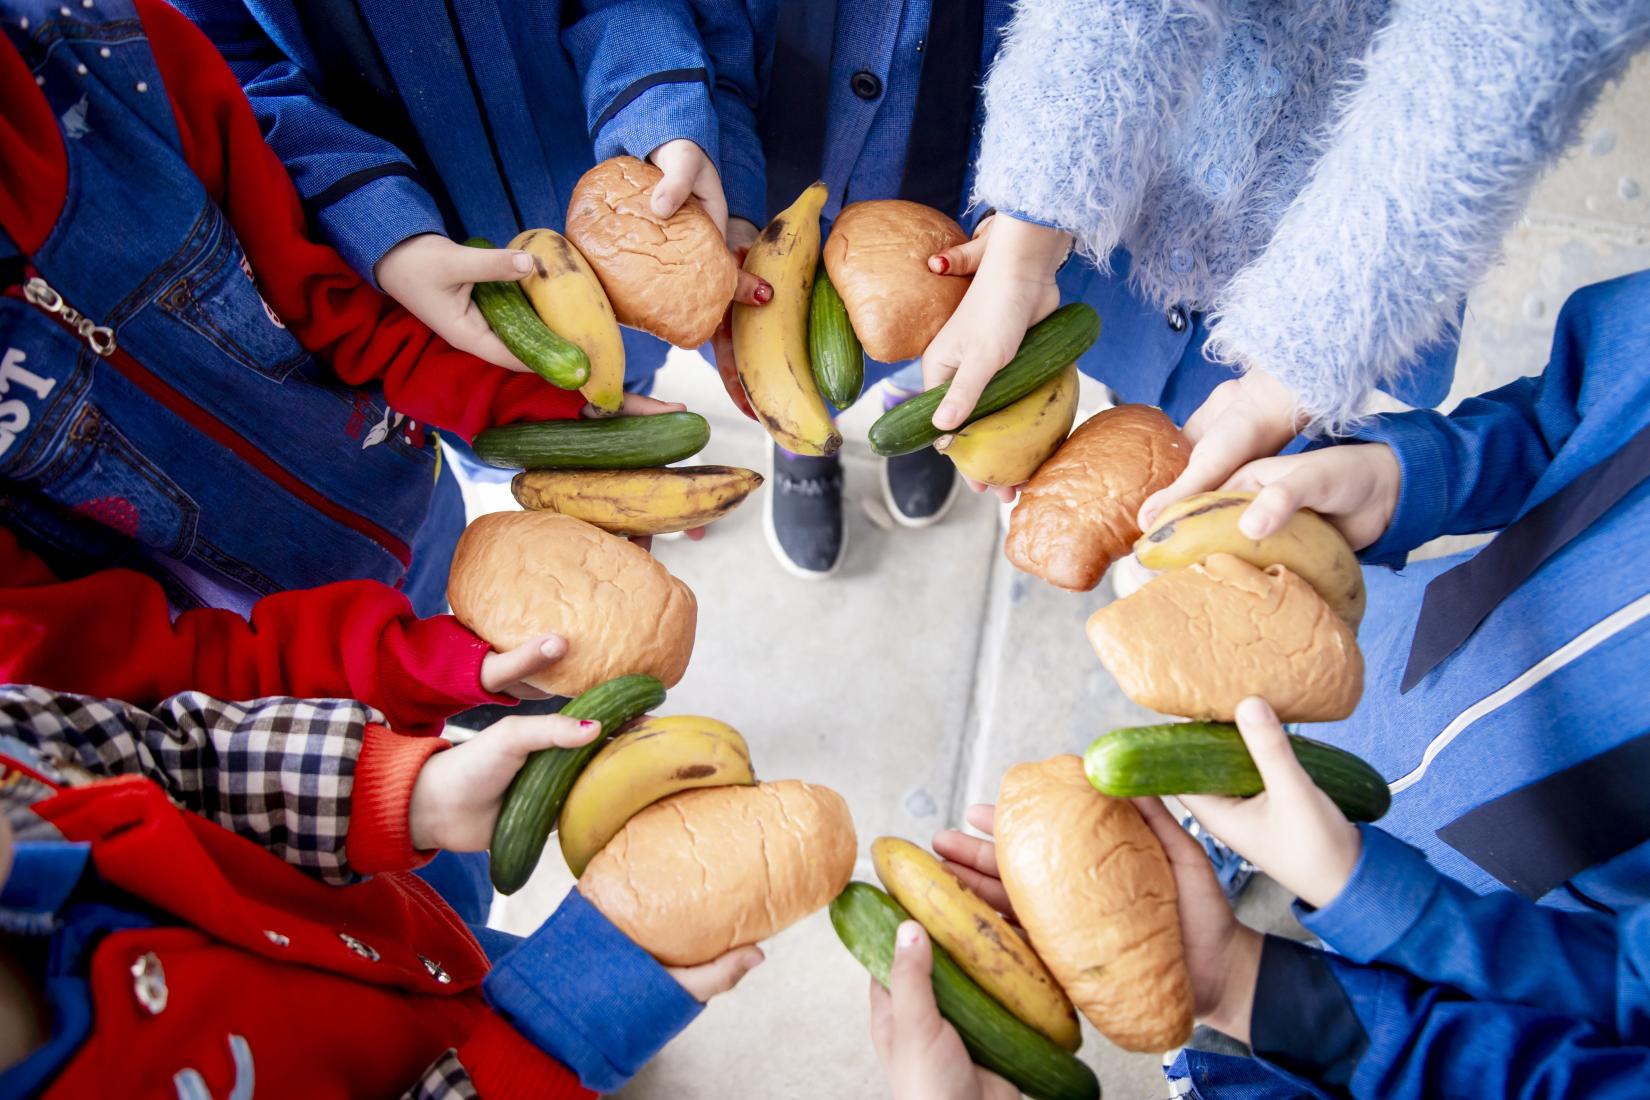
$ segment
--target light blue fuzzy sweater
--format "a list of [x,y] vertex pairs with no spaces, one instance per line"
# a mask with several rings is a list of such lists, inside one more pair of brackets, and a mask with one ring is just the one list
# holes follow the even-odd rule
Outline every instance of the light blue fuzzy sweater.
[[1402,371],[1455,320],[1460,300],[1489,267],[1542,170],[1576,138],[1587,110],[1650,37],[1650,0],[1022,0],[984,89],[987,112],[974,195],[976,202],[1069,230],[1083,253],[1102,264],[1119,243],[1130,249],[1136,287],[1159,306],[1181,301],[1213,313],[1208,353],[1245,368],[1262,367],[1293,388],[1317,430],[1339,430],[1356,420],[1370,387]]

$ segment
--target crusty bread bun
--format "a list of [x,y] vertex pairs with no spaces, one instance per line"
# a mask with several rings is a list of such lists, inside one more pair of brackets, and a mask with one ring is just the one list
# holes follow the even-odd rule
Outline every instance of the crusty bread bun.
[[1200,564],[1163,573],[1123,600],[1114,601],[1091,616],[1087,629],[1094,650],[1131,700],[1152,709],[1189,718],[1232,721],[1237,704],[1251,694],[1265,698],[1283,721],[1328,721],[1348,718],[1362,694],[1363,662],[1353,632],[1306,582],[1279,564],[1261,570],[1233,555],[1217,552]]
[[755,785],[706,788],[676,794],[641,811],[592,859],[579,881],[578,890],[622,932],[667,966],[690,966],[709,961],[729,950],[763,940],[828,904],[849,882],[858,842],[847,803],[835,790],[794,780]]
[[823,248],[823,259],[831,281],[842,298],[854,331],[871,357],[889,363],[920,356],[956,309],[971,282],[971,277],[936,275],[926,265],[931,255],[969,240],[955,220],[930,207],[905,200],[873,200],[850,204],[839,213]]
[[1004,552],[1015,566],[1066,590],[1087,591],[1096,585],[1115,559],[1126,556],[1141,533],[1136,516],[1146,497],[1171,483],[1185,467],[1191,448],[1177,427],[1158,409],[1142,405],[1124,405],[1102,411],[1081,424],[1027,482],[1012,513]]
[[1193,1027],[1193,993],[1183,954],[1175,881],[1166,856],[1141,814],[1128,801],[1102,795],[1087,783],[1079,756],[1066,754],[1044,761],[1015,765],[1003,777],[996,807],[995,834],[998,868],[1015,913],[1035,949],[1076,1006],[1114,1044],[1131,1051],[1161,1052],[1186,1042]]
[[574,189],[567,213],[566,237],[573,242],[596,272],[620,323],[658,336],[679,347],[695,348],[710,339],[728,308],[736,288],[738,268],[721,234],[697,198],[690,197],[668,220],[658,217],[651,209],[652,189],[663,175],[658,169],[633,157],[621,156],[598,163],[584,174]]
[[558,633],[568,640],[568,654],[545,672],[527,679],[531,685],[555,694],[573,696],[616,676],[635,673],[652,674],[670,688],[681,680],[694,646],[697,608],[693,592],[643,548],[582,521],[551,512],[496,512],[478,517],[461,535],[452,560],[447,594],[454,616],[496,650],[505,651],[546,633]]

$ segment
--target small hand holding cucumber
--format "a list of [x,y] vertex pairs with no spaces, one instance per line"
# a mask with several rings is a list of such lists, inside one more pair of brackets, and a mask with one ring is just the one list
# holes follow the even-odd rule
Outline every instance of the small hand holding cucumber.
[[522,373],[530,369],[505,347],[471,297],[475,282],[516,282],[532,271],[532,259],[522,250],[472,248],[436,233],[425,233],[410,237],[391,248],[376,264],[373,272],[381,289],[452,346],[495,365]]
[[940,1015],[931,982],[933,957],[931,942],[919,922],[908,920],[899,925],[890,975],[890,988],[886,989],[873,977],[870,982],[870,1007],[872,1039],[896,1100],[1012,1100],[1021,1094],[1000,1076],[974,1065],[955,1028]]

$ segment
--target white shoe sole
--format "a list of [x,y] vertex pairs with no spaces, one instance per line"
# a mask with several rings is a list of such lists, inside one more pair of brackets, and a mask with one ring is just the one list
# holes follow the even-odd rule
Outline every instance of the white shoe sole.
[[881,461],[880,474],[880,482],[883,501],[890,517],[900,526],[910,529],[919,529],[928,527],[940,522],[953,506],[963,486],[961,477],[954,473],[951,488],[947,496],[935,513],[930,516],[915,519],[905,515],[896,507],[888,474],[889,460],[885,459]]
[[815,571],[804,569],[791,560],[779,542],[774,513],[774,501],[778,490],[772,462],[772,447],[769,451],[768,480],[769,492],[764,496],[763,529],[765,539],[774,557],[784,570],[792,576],[809,581],[821,581],[831,578],[839,571],[845,559],[848,540],[848,531],[845,511],[841,542],[836,558],[827,570]]

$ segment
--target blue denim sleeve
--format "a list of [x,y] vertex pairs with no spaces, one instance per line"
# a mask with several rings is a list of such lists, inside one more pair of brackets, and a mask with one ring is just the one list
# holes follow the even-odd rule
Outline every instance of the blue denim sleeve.
[[719,130],[712,95],[713,72],[687,4],[666,0],[585,0],[578,16],[564,28],[561,38],[579,76],[590,134],[598,160],[624,154],[643,159],[666,141],[685,138],[698,144],[720,168]]
[[447,233],[436,203],[421,183],[408,157],[393,145],[347,121],[326,102],[300,69],[268,38],[240,0],[175,0],[175,6],[200,27],[224,56],[246,94],[265,137],[290,174],[310,218],[355,271],[376,286],[373,267],[395,244],[420,233]]
[[498,958],[483,983],[483,992],[489,1004],[535,1045],[574,1071],[587,1088],[604,1093],[618,1089],[670,1040],[696,1018],[703,1008],[652,957],[626,937],[574,889],[541,928]]

